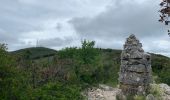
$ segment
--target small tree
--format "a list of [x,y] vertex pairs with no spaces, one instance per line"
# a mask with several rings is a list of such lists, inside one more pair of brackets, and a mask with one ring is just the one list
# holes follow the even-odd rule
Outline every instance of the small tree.
[[80,54],[82,60],[84,64],[89,64],[94,62],[95,58],[99,53],[98,50],[94,48],[95,44],[95,41],[89,41],[85,40],[83,41],[82,42],[82,46]]
[[76,68],[76,73],[79,77],[80,81],[87,83],[93,83],[97,81],[97,76],[98,76],[96,72],[100,70],[102,68],[100,50],[94,47],[95,45],[95,41],[89,41],[86,40],[82,41],[82,47],[80,48],[78,53],[79,53],[77,57]]

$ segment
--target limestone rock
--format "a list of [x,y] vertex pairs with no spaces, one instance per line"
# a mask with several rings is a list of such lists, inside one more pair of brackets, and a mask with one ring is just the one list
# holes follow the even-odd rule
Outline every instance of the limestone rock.
[[105,91],[112,91],[113,89],[113,88],[103,84],[99,84],[99,88],[103,89]]
[[122,89],[123,94],[133,94],[131,95],[140,94],[145,94],[146,90],[147,91],[149,84],[152,80],[151,73],[151,58],[150,54],[144,52],[143,48],[142,50],[142,45],[136,37],[132,34],[127,39],[124,45],[124,48],[121,55],[121,63],[119,75],[120,89]]
[[112,87],[101,84],[100,83],[99,88],[95,89],[96,88],[90,89],[88,90],[86,96],[87,96],[87,100],[117,100],[116,97],[117,94],[120,94],[121,90],[117,88],[112,88]]
[[168,95],[170,95],[170,88],[167,84],[163,84],[163,83],[159,85],[162,90],[164,90],[164,93]]
[[150,95],[147,95],[146,100],[157,100],[152,94],[148,94]]

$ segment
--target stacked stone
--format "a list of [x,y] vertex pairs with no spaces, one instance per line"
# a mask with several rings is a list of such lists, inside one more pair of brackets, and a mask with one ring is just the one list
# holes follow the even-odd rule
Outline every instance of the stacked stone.
[[143,49],[142,50],[142,45],[136,37],[132,34],[127,39],[124,45],[124,50],[122,51],[121,58],[121,63],[120,70],[119,74],[120,88],[122,91],[124,95],[145,95],[145,94],[147,91],[149,84],[151,81],[151,57],[149,54],[145,53]]

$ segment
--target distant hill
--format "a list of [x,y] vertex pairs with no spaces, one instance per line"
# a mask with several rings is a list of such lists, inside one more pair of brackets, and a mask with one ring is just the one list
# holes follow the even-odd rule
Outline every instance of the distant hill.
[[32,48],[27,48],[18,50],[11,52],[10,53],[14,55],[19,55],[24,54],[24,53],[29,51],[30,53],[30,58],[33,59],[37,59],[45,57],[54,56],[55,55],[57,51],[55,50],[43,47],[30,47]]
[[[25,53],[26,51],[30,51],[30,55],[32,59],[36,59],[52,56],[57,55],[57,51],[53,49],[42,47],[30,47],[32,48],[28,48],[17,50],[9,53],[16,55],[19,55]],[[118,59],[116,60],[120,59],[121,54],[122,50],[112,49],[100,49],[102,52],[104,58],[107,58],[107,60],[114,60]],[[166,56],[159,54],[150,53],[152,58],[152,62],[160,62],[160,60],[165,62],[164,63],[168,62],[169,60],[170,62],[170,58]]]

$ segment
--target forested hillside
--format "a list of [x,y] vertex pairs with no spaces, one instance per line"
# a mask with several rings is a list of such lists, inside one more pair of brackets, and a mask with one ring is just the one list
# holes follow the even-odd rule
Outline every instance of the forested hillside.
[[[71,47],[67,48],[57,51],[50,49],[41,47],[24,49],[12,52],[7,52],[6,45],[1,45],[0,54],[0,62],[1,60],[0,69],[0,99],[3,100],[56,100],[54,99],[70,100],[71,97],[74,100],[80,100],[84,98],[81,94],[81,92],[89,87],[96,86],[100,83],[108,85],[114,87],[118,84],[118,75],[120,64],[120,60],[121,50],[94,48],[95,42],[93,41],[88,41],[84,40],[80,48],[76,47]],[[157,83],[161,82],[166,83],[170,85],[170,73],[169,75],[170,67],[170,58],[160,55],[152,54],[152,67],[153,71],[154,79]]]

